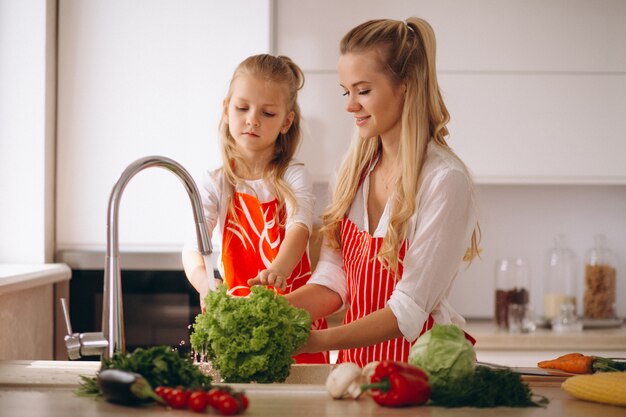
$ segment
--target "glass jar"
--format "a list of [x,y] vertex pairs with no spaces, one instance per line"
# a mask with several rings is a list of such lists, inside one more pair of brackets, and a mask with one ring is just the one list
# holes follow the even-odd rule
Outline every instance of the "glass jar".
[[546,254],[544,286],[544,316],[548,321],[560,316],[563,305],[573,305],[574,309],[573,313],[576,314],[578,283],[577,275],[578,265],[576,256],[572,249],[568,248],[566,236],[562,234],[555,236],[554,245]]
[[606,247],[606,237],[600,233],[594,237],[595,245],[586,253],[585,270],[584,315],[585,319],[616,319],[616,277],[615,258],[613,252]]
[[495,282],[495,319],[496,323],[499,328],[508,329],[509,325],[509,315],[510,305],[514,304],[522,306],[526,308],[529,301],[529,280],[530,282],[528,262],[522,258],[503,258],[496,261]]

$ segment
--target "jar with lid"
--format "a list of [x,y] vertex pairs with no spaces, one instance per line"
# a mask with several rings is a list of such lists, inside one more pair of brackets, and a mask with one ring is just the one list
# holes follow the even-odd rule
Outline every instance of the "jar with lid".
[[495,319],[496,323],[499,328],[508,329],[509,325],[509,306],[513,304],[522,306],[526,308],[529,301],[529,280],[530,282],[528,261],[522,258],[503,258],[496,261],[495,282]]
[[585,267],[584,316],[587,319],[612,319],[616,318],[616,277],[615,257],[612,251],[607,248],[606,243],[606,237],[601,234],[594,236],[595,244],[586,254]]
[[546,254],[544,285],[544,317],[548,320],[552,320],[560,315],[564,305],[574,305],[573,313],[576,314],[578,284],[577,273],[578,268],[577,259],[575,253],[568,246],[565,235],[560,234],[555,237],[554,245]]

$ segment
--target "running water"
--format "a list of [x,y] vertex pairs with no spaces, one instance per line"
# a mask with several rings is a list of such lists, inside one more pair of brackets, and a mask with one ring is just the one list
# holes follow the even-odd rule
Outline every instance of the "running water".
[[205,267],[209,284],[209,290],[211,291],[215,291],[216,289],[213,266],[214,265],[213,260],[213,253],[207,255],[203,255]]

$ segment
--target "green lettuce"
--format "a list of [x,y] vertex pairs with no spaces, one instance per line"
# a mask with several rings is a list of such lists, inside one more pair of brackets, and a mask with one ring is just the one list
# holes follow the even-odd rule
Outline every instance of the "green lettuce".
[[209,292],[206,298],[206,312],[197,316],[190,339],[192,347],[196,352],[205,354],[225,382],[258,382],[263,383],[282,382],[288,377],[293,360],[292,355],[308,339],[311,323],[310,315],[305,311],[291,306],[285,298],[264,287],[253,286],[249,297],[233,297],[227,294],[225,286],[221,286],[217,291]]
[[435,324],[432,328],[417,339],[410,352],[408,362],[424,370],[429,376],[429,382],[434,389],[456,379],[473,373],[476,360],[476,355],[472,345],[465,337],[464,332],[458,327],[452,324],[446,325]]

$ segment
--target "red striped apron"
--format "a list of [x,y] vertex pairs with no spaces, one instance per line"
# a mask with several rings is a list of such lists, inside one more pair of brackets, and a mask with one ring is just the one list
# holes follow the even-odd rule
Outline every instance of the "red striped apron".
[[[382,264],[376,257],[382,243],[383,238],[374,238],[366,231],[362,231],[351,221],[346,216],[341,224],[341,238],[343,259],[348,285],[348,298],[350,303],[344,321],[344,325],[354,321],[385,307],[397,283],[395,275],[386,268]],[[407,361],[412,344],[403,337],[394,339],[366,347],[343,350],[339,352],[338,362],[352,362],[362,367],[371,362],[383,360]],[[406,240],[401,247],[399,253],[398,276],[402,276],[402,262],[407,246]],[[435,322],[430,314],[420,334],[430,329]]]
[[[222,260],[224,271],[224,281],[232,295],[245,296],[250,293],[247,281],[257,276],[260,271],[268,268],[276,257],[281,243],[285,235],[285,228],[281,226],[286,218],[286,211],[284,207],[279,214],[279,218],[275,216],[279,201],[275,200],[263,204],[254,196],[243,193],[235,193],[233,197],[237,219],[233,217],[229,211],[226,217],[222,243]],[[308,255],[306,251],[291,275],[287,280],[287,288],[281,293],[288,293],[306,284],[311,275],[311,269]],[[301,354],[294,357],[297,363],[329,363],[328,352],[321,352],[312,354]],[[325,318],[312,322],[312,330],[319,330],[328,328]]]

